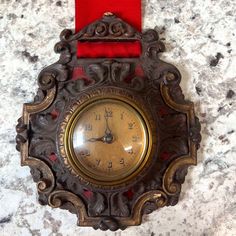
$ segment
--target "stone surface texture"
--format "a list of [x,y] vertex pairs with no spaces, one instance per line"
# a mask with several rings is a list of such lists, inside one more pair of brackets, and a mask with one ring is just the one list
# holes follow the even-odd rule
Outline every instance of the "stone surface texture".
[[66,211],[38,205],[36,187],[31,177],[29,167],[20,167],[20,155],[15,149],[15,126],[22,109],[22,103],[32,101],[37,89],[36,77],[42,68],[56,61],[58,57],[52,50],[63,28],[74,28],[74,1],[64,0],[60,1],[52,0],[0,0],[0,133],[0,236],[24,235],[23,236],[33,235],[68,236],[66,235],[95,236],[165,236],[169,235],[218,236],[232,236],[236,234],[236,83],[236,0],[178,0],[172,1],[158,0],[143,0],[143,28],[154,28],[159,31],[161,37],[166,45],[167,51],[162,54],[162,58],[174,64],[179,69],[183,76],[181,85],[187,99],[194,101],[197,115],[200,119],[202,127],[202,138],[201,147],[198,153],[198,166],[190,168],[181,195],[180,201],[175,207],[166,207],[147,216],[143,217],[143,225],[136,227],[131,227],[124,231],[110,232],[95,231],[89,228],[81,228],[76,226],[77,217]]

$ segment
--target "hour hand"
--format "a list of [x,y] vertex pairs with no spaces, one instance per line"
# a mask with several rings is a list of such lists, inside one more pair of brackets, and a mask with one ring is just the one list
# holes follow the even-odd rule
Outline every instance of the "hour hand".
[[91,138],[84,141],[88,142],[95,142],[99,141],[104,142],[104,136],[97,138]]
[[100,141],[104,143],[111,144],[114,140],[114,138],[112,134],[106,134],[105,136],[97,138],[91,138],[84,141],[87,142],[95,142]]

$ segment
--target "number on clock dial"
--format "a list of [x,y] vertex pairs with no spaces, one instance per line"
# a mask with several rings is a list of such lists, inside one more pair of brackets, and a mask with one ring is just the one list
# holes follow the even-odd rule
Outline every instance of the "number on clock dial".
[[122,165],[125,165],[125,162],[123,157],[120,161],[121,166]]
[[78,153],[80,157],[84,158],[90,156],[90,151],[86,149],[81,149]]
[[92,125],[90,124],[85,124],[85,131],[92,131]]
[[96,121],[100,121],[101,119],[101,115],[100,114],[96,114],[95,112],[95,119]]

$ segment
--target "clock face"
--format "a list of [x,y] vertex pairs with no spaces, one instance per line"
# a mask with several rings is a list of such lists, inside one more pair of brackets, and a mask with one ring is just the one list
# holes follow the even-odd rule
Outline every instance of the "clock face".
[[148,131],[144,120],[140,113],[131,105],[123,101],[113,98],[109,99],[101,99],[91,103],[79,111],[73,121],[70,135],[71,141],[70,149],[72,150],[72,154],[73,161],[78,169],[85,175],[96,180],[108,182],[123,179],[135,172],[143,163],[147,154],[148,144]]

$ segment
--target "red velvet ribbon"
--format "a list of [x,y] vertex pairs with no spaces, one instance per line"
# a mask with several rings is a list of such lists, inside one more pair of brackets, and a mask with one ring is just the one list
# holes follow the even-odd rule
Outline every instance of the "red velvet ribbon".
[[[111,12],[124,20],[138,30],[141,31],[141,0],[76,0],[76,15],[75,19],[76,23],[76,32],[80,31],[84,27],[89,24],[101,18],[105,12]],[[141,47],[139,42],[132,42],[78,42],[77,55],[79,58],[84,57],[92,58],[107,57],[139,57],[141,53]]]

